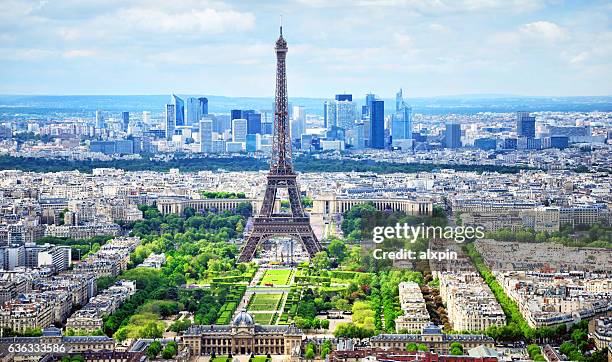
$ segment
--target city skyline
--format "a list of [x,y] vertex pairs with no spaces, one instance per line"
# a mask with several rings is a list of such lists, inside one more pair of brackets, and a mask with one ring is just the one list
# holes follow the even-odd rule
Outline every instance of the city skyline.
[[[348,91],[354,94],[374,93],[389,99],[398,88],[405,88],[405,98],[470,94],[566,95],[611,95],[610,60],[612,34],[609,15],[612,4],[607,1],[585,3],[569,2],[481,2],[361,1],[354,3],[343,2],[297,1],[283,3],[230,1],[213,3],[185,1],[169,6],[163,3],[133,1],[125,4],[120,2],[39,2],[12,1],[6,6],[12,10],[3,16],[2,47],[0,54],[0,72],[4,81],[0,94],[160,94],[172,92],[179,94],[217,94],[231,96],[271,96],[273,91],[273,63],[268,60],[273,50],[269,44],[278,25],[278,14],[284,14],[286,36],[294,45],[289,53],[288,76],[294,80],[289,90],[289,97],[311,97]],[[334,21],[343,16],[345,21]]]

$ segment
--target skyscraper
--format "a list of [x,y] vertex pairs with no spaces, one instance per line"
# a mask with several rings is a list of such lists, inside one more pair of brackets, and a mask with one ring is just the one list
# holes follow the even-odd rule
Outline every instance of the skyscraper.
[[396,112],[399,112],[401,107],[403,104],[403,93],[401,87],[398,92],[396,94]]
[[231,120],[242,118],[242,110],[236,109],[234,109],[230,111]]
[[127,132],[129,124],[129,112],[125,111],[123,112],[122,113],[122,129]]
[[200,118],[202,115],[206,115],[209,113],[208,110],[208,99],[205,97],[200,97],[199,99],[198,97],[199,105],[199,109],[201,113],[201,114]]
[[[336,100],[336,125],[341,128],[348,130],[353,128],[355,119],[355,106],[351,99],[353,97],[343,97],[342,100]],[[339,95],[342,96],[351,96],[349,95]],[[338,98],[339,94],[335,97]]]
[[173,94],[171,97],[171,104],[175,106],[175,126],[184,126],[185,124],[185,110],[184,101],[179,97]]
[[191,126],[196,125],[201,117],[201,113],[199,110],[199,103],[198,99],[193,97],[188,97],[186,103],[186,125]]
[[232,141],[235,142],[246,142],[247,128],[247,121],[248,120],[244,119],[239,118],[241,119],[236,119],[232,120]]
[[366,106],[362,107],[362,119],[366,119],[370,114],[370,106],[371,102],[375,100],[376,98],[375,94],[369,94],[371,93],[367,94],[366,95],[365,101],[365,105]]
[[200,152],[205,153],[212,153],[212,143],[213,123],[212,119],[201,119],[199,122],[200,146]]
[[96,110],[96,115],[95,113],[96,119],[96,126],[99,130],[100,129],[106,128],[103,112],[100,110]]
[[517,137],[535,138],[535,117],[530,116],[529,112],[518,111],[516,115],[517,127]]
[[377,149],[385,149],[384,114],[384,100],[372,100],[369,106],[370,130],[370,147]]
[[149,125],[150,123],[150,115],[151,115],[150,111],[143,111],[142,114],[142,119],[143,123]]
[[166,126],[166,133],[165,135],[167,140],[171,140],[175,130],[176,126],[176,120],[175,105],[171,104],[167,104],[166,107],[166,112],[165,116],[166,116],[165,122]]
[[352,102],[352,94],[336,94],[335,96],[335,100],[338,101],[347,101]]
[[403,100],[402,103],[392,119],[391,131],[392,139],[395,140],[412,139],[412,108],[403,103]]
[[323,126],[324,128],[328,128],[328,107],[329,101],[324,101],[323,112]]
[[262,122],[261,117],[263,116],[259,113],[252,112],[254,113],[247,113],[245,118],[247,119],[247,133],[250,134],[261,134],[262,132]]
[[247,134],[246,137],[246,152],[254,152],[258,151],[261,147],[261,135],[259,134]]
[[446,147],[452,149],[462,148],[461,135],[461,126],[459,123],[451,122],[446,123],[445,136]]
[[301,137],[305,132],[305,108],[301,106],[293,106],[293,115],[290,121],[290,125],[291,139],[301,139]]
[[208,99],[204,97],[197,98],[191,97],[187,99],[186,114],[187,126],[193,126],[198,125],[199,120],[201,120],[203,116],[208,114]]
[[338,104],[334,101],[330,101],[327,105],[327,121],[326,128],[331,131],[332,127],[337,126],[336,104]]

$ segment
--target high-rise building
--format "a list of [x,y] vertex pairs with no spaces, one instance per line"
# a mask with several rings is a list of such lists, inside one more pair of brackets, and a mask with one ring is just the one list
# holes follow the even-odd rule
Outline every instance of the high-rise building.
[[[336,124],[337,126],[346,130],[349,130],[353,128],[355,119],[355,106],[353,102],[345,97],[344,100],[336,100]],[[349,95],[341,95],[344,96],[351,96]],[[338,94],[336,97],[338,98]]]
[[209,117],[213,119],[213,131],[217,133],[222,134],[227,130],[231,129],[231,120],[229,115],[217,115]]
[[151,113],[148,111],[143,111],[142,114],[142,120],[144,124],[149,125],[150,123],[150,117]]
[[290,121],[290,125],[291,139],[293,140],[297,140],[301,139],[301,136],[306,133],[305,130],[305,108],[302,106],[293,106],[293,115]]
[[261,135],[259,134],[247,134],[246,137],[246,152],[255,152],[261,149]]
[[369,117],[370,113],[370,103],[376,99],[376,98],[375,94],[367,93],[369,94],[366,94],[365,102],[365,106],[363,107],[362,108],[362,119]]
[[412,139],[412,108],[408,106],[402,101],[402,103],[392,119],[391,130],[392,141],[399,140]]
[[234,109],[230,111],[231,120],[238,119],[242,118],[242,110],[236,109]]
[[370,147],[377,149],[384,149],[385,147],[384,115],[384,100],[372,100],[369,106],[370,130]]
[[123,131],[127,131],[128,130],[129,122],[129,112],[125,111],[123,112],[122,113],[122,127]]
[[337,106],[336,108],[337,103],[334,101],[330,101],[327,103],[327,107],[326,109],[327,113],[326,118],[327,119],[326,123],[326,127],[329,131],[332,127],[337,126],[337,121],[336,123],[337,117],[336,112]]
[[99,129],[107,128],[106,127],[103,112],[100,110],[96,110],[96,127]]
[[367,93],[366,96],[365,101],[366,99],[366,105],[369,105],[372,101],[376,100],[376,95],[372,93]]
[[396,112],[399,112],[403,104],[403,93],[401,87],[398,92],[396,94]]
[[530,116],[529,112],[523,112],[521,111],[516,113],[517,129],[517,137],[535,138],[535,117]]
[[272,111],[266,111],[262,113],[262,126],[261,124],[262,129],[261,130],[263,135],[272,135],[273,131],[274,117],[274,112]]
[[240,119],[236,119],[232,120],[232,141],[235,142],[246,142],[247,128],[247,121],[248,120],[239,118]]
[[202,112],[200,108],[200,102],[198,98],[188,97],[186,105],[186,126],[192,126],[197,125],[202,116]]
[[261,134],[262,132],[262,115],[259,113],[252,112],[254,113],[247,113],[245,118],[247,119],[247,133],[250,134]]
[[335,96],[335,100],[338,101],[347,101],[352,102],[352,94],[336,94]]
[[200,149],[200,152],[205,153],[212,153],[212,147],[213,123],[212,119],[203,118],[199,122]]
[[328,105],[329,101],[324,101],[323,112],[323,126],[324,128],[328,128]]
[[198,98],[199,104],[199,109],[201,113],[201,116],[206,115],[209,113],[208,108],[208,99],[205,97],[200,97]]
[[184,101],[179,97],[173,94],[171,97],[171,104],[175,106],[175,126],[184,126],[185,124],[185,110]]
[[446,147],[452,149],[462,148],[461,135],[461,124],[453,122],[447,122],[445,130],[445,137]]
[[167,140],[171,140],[175,130],[176,126],[176,122],[175,105],[171,104],[167,104],[166,107],[165,117],[166,131],[165,135]]

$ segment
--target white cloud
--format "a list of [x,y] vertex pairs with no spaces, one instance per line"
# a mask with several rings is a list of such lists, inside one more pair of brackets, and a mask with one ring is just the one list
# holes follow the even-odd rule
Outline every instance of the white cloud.
[[520,26],[518,31],[520,35],[526,38],[538,40],[543,40],[551,42],[555,42],[566,39],[568,35],[565,29],[556,24],[552,22],[546,21],[538,21],[530,23],[524,24]]
[[544,0],[330,0],[296,0],[297,4],[315,7],[336,7],[340,8],[353,6],[378,8],[383,7],[409,9],[418,12],[432,14],[437,14],[457,12],[479,12],[483,11],[504,9],[519,13],[533,11],[541,8],[544,4]]
[[35,48],[11,49],[5,48],[7,49],[0,49],[0,59],[15,61],[33,61],[44,60],[52,57],[56,55],[56,52],[50,50]]
[[81,58],[92,57],[98,54],[97,52],[93,50],[81,49],[73,49],[75,50],[70,50],[63,52],[63,56],[67,58]]
[[579,64],[584,62],[588,59],[589,55],[589,53],[587,52],[580,52],[580,53],[573,55],[569,60],[570,63],[573,64]]
[[234,32],[239,32],[253,28],[255,21],[255,15],[248,13],[242,13],[235,11],[220,11],[210,8],[199,10],[194,10],[178,13],[171,13],[156,9],[148,9],[133,8],[120,11],[117,15],[117,23],[126,22],[133,30],[145,31],[149,31],[153,33],[196,34],[221,34],[229,31]]

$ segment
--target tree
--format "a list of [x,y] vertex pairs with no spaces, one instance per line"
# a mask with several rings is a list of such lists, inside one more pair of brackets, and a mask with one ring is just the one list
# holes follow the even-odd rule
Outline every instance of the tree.
[[243,202],[237,205],[235,210],[236,214],[240,215],[246,218],[252,216],[253,209],[252,208],[252,204],[248,202]]
[[171,343],[172,342],[168,343],[162,352],[162,358],[167,359],[172,359],[176,354],[177,353],[176,346],[171,344]]
[[301,316],[296,316],[294,319],[295,324],[297,328],[302,329],[310,329],[311,327],[311,320],[307,318],[299,317]]
[[327,319],[323,319],[321,320],[320,321],[320,327],[323,329],[329,329],[330,321]]
[[341,298],[337,300],[336,300],[334,304],[335,308],[344,311],[350,311],[351,309],[351,307],[349,303],[346,299]]
[[315,347],[313,343],[308,343],[306,347],[306,349],[304,357],[307,360],[313,360],[315,357]]
[[311,260],[311,263],[315,270],[325,270],[329,269],[331,263],[329,258],[326,252],[322,251],[318,252],[317,252]]
[[161,338],[163,335],[163,329],[161,329],[157,322],[153,321],[151,321],[146,323],[142,330],[140,334],[141,338]]
[[158,355],[162,348],[161,345],[162,344],[158,341],[153,341],[149,346],[146,351],[146,355],[149,359],[153,359]]
[[330,340],[326,340],[322,343],[320,355],[322,359],[326,359],[324,358],[331,352],[332,348],[332,344]]
[[455,342],[451,343],[449,351],[451,355],[463,355],[464,353],[463,346],[458,342]]
[[336,258],[336,259],[339,263],[343,261],[346,256],[347,250],[347,246],[342,240],[335,238],[333,239],[332,239],[327,249],[328,252],[331,257]]
[[417,346],[416,343],[412,342],[406,345],[406,351],[411,352],[415,352],[417,350]]
[[374,329],[357,326],[356,324],[352,323],[340,323],[336,328],[333,335],[337,338],[360,338],[360,339],[372,337],[374,334]]

